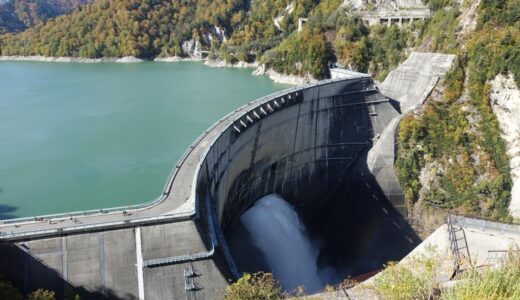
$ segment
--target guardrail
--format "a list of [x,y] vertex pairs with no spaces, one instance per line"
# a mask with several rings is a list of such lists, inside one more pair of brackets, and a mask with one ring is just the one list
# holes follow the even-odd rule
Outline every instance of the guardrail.
[[510,234],[520,236],[520,225],[501,223],[489,220],[473,218],[462,216],[454,216],[458,223],[465,227],[470,227],[486,232],[492,231],[501,234]]
[[[453,273],[451,274],[455,275],[462,263],[466,262],[470,263],[471,261],[468,245],[465,233],[463,227],[457,223],[457,220],[453,218],[449,213],[447,217],[448,236],[449,244],[450,244],[449,248],[451,253],[455,259],[454,262]],[[458,237],[456,233],[461,233],[463,237]],[[463,243],[463,246],[459,245],[459,241]],[[460,250],[466,250],[463,252]]]
[[135,224],[142,224],[162,222],[173,220],[183,220],[188,219],[193,215],[192,211],[191,212],[183,213],[164,215],[152,217],[141,218],[124,220],[107,222],[102,222],[84,225],[68,226],[44,230],[34,230],[22,232],[0,232],[0,240],[10,241],[11,240],[27,238],[33,238],[51,235],[57,235],[74,232],[89,231],[104,228],[102,229],[111,228],[118,228]]
[[510,256],[511,255],[516,258],[520,256],[520,250],[518,249],[510,249],[508,250],[488,250],[488,255],[486,259],[490,264],[495,265],[505,262]]
[[[219,135],[226,131],[242,118],[253,111],[261,105],[289,94],[336,82],[355,80],[359,78],[349,79],[339,78],[333,79],[325,80],[303,86],[291,88],[271,94],[249,102],[243,105],[221,118],[201,134],[189,147],[179,159],[169,174],[161,195],[150,202],[133,205],[89,210],[45,215],[3,220],[0,224],[9,225],[9,224],[22,226],[24,223],[66,218],[97,216],[105,214],[121,213],[125,211],[130,212],[151,208],[161,203],[168,197],[171,192],[172,187],[179,170],[192,152],[209,133],[222,123],[227,120],[234,114],[251,106],[251,108],[233,119],[224,129],[219,132]],[[196,213],[196,207],[188,213],[163,215],[154,217],[138,218],[109,222],[102,222],[85,225],[71,226],[45,230],[34,230],[23,232],[0,232],[0,239],[9,240],[27,237],[38,237],[46,235],[59,234],[66,232],[89,230],[100,228],[124,226],[124,225],[145,223],[177,219],[183,219]],[[195,199],[196,185],[197,180],[200,169],[204,160],[201,159],[197,165],[194,175],[191,194],[190,198]],[[201,157],[205,158],[210,150],[218,139],[218,137],[211,141]]]
[[282,92],[277,92],[248,103],[236,109],[220,119],[207,129],[192,143],[179,159],[169,174],[161,195],[155,198],[154,200],[140,204],[107,208],[61,213],[18,218],[2,220],[0,223],[7,224],[21,223],[34,221],[38,221],[44,219],[52,219],[95,215],[126,211],[133,211],[144,208],[149,208],[161,202],[168,196],[171,191],[171,187],[176,176],[180,168],[196,146],[216,127],[227,119],[232,115],[257,101],[276,96]]

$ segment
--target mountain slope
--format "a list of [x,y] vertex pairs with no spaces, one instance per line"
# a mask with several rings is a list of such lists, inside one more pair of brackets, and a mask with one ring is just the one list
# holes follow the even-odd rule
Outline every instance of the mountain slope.
[[[462,31],[464,27],[459,25],[464,15],[454,14],[455,18],[447,16],[445,20],[433,18],[432,22],[439,23],[429,31],[423,45],[444,51],[448,49],[459,57],[456,67],[445,79],[445,83],[437,88],[437,92],[432,94],[422,109],[406,117],[401,123],[399,133],[399,152],[396,162],[397,172],[408,200],[409,210],[415,215],[410,218],[423,222],[425,208],[432,207],[480,217],[505,220],[511,220],[509,209],[512,182],[506,144],[500,135],[500,128],[491,106],[491,81],[499,74],[513,73],[518,86],[520,73],[520,23],[520,0],[507,0],[501,1],[481,0],[477,12],[477,22],[474,31],[461,34],[457,31],[441,40],[434,32],[450,32],[452,27]],[[469,9],[475,0],[464,3],[463,9]]]
[[29,30],[20,34],[3,36],[0,47],[3,55],[19,54],[27,55],[97,57],[108,56],[112,57],[131,56],[146,58],[161,55],[165,56],[182,54],[181,43],[192,38],[211,45],[210,32],[217,27],[226,31],[233,29],[245,14],[246,0],[185,0],[181,1],[175,0],[98,0],[90,4],[80,7],[79,10],[70,15],[60,17],[45,24],[40,24]]
[[68,14],[81,5],[91,1],[92,0],[7,0],[3,1],[0,1],[0,33],[22,31],[37,24],[60,15]]

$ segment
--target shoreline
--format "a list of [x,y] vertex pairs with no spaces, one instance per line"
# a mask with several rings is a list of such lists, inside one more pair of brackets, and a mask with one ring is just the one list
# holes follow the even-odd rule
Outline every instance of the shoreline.
[[258,76],[267,76],[275,82],[284,84],[297,85],[295,86],[301,85],[318,82],[319,81],[315,79],[309,74],[307,74],[303,77],[295,75],[290,75],[284,74],[277,72],[271,68],[268,68],[264,65],[260,65],[252,74]]
[[205,60],[204,64],[209,67],[220,68],[258,68],[258,65],[259,66],[257,62],[253,62],[251,63],[243,61],[239,61],[235,63],[230,63],[222,60],[218,60],[206,59]]
[[222,60],[211,60],[206,58],[173,56],[169,57],[160,57],[149,60],[137,58],[132,56],[118,57],[89,58],[71,57],[49,57],[37,55],[31,56],[0,56],[0,61],[16,61],[39,62],[66,63],[130,63],[153,62],[175,63],[176,62],[204,62],[205,66],[217,68],[255,68],[251,75],[260,76],[266,76],[277,83],[293,85],[301,85],[316,82],[318,81],[309,75],[304,77],[279,73],[269,68],[268,70],[264,65],[260,65],[256,62],[251,63],[243,61],[239,61],[233,64]]
[[42,62],[47,62],[70,63],[114,63],[112,62],[121,63],[132,63],[143,62],[147,60],[137,58],[132,56],[118,57],[89,58],[71,57],[52,57],[40,56],[36,55],[34,56],[0,56],[0,61],[19,61]]
[[150,61],[157,62],[199,62],[204,61],[206,60],[202,58],[192,57],[183,57],[175,56],[172,56],[168,57],[157,57]]

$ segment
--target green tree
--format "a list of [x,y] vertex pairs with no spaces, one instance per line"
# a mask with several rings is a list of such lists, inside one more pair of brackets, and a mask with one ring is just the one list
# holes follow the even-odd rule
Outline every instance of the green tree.
[[6,280],[0,278],[0,299],[21,300],[23,299],[22,295],[18,292],[18,290],[14,288],[10,282]]

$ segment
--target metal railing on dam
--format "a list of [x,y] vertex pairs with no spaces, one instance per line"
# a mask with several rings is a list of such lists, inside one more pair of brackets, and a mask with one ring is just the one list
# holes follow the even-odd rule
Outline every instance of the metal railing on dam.
[[[295,104],[299,93],[319,87],[343,82],[346,80],[329,80],[290,89],[272,94],[250,102],[236,109],[215,123],[193,142],[171,170],[161,194],[151,202],[135,205],[111,208],[103,208],[91,210],[5,220],[0,221],[0,240],[19,240],[78,232],[129,227],[138,225],[188,219],[196,214],[196,181],[204,159],[213,148],[218,138],[227,130],[232,130],[238,134],[254,123],[280,110]],[[373,87],[365,92],[374,92]],[[182,183],[178,186],[174,186],[176,182]],[[186,178],[188,174],[192,178]]]

